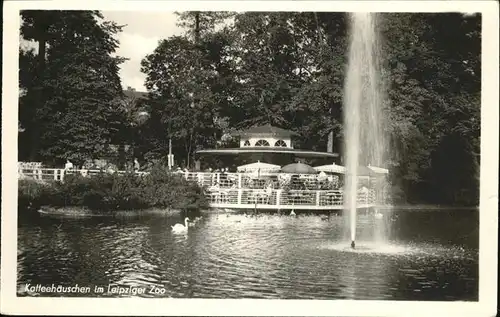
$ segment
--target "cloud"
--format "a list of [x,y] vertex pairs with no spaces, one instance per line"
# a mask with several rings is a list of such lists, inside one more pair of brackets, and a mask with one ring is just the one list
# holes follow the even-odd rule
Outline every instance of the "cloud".
[[144,84],[146,76],[140,71],[142,59],[147,55],[153,52],[157,46],[159,41],[174,35],[179,35],[183,33],[182,29],[176,26],[177,19],[173,12],[158,12],[104,11],[103,14],[106,20],[110,20],[115,22],[120,25],[125,25],[122,32],[117,37],[121,45],[117,50],[116,54],[129,59],[121,65],[120,75],[122,82],[122,86],[125,88],[129,86],[139,91],[146,91]]
[[121,65],[120,76],[122,80],[122,85],[125,87],[132,87],[139,91],[144,91],[145,89],[144,85],[145,75],[140,71],[142,59],[147,55],[153,52],[157,46],[160,39],[159,37],[147,37],[137,34],[132,34],[123,32],[118,38],[120,42],[120,46],[116,53],[118,55],[129,59]]

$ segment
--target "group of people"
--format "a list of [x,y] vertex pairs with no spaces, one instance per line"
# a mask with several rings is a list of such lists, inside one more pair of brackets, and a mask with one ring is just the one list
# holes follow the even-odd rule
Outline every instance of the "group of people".
[[[114,164],[108,163],[102,164],[98,164],[94,161],[90,160],[88,160],[81,166],[80,170],[89,170],[94,169],[105,170],[106,172],[113,173],[117,171],[118,171],[118,169]],[[67,159],[64,168],[65,171],[70,171],[79,170],[74,165],[69,159]],[[125,169],[129,170],[133,169],[136,172],[140,170],[140,164],[137,159],[138,158],[134,158],[133,165],[129,164],[128,168]]]
[[[256,178],[249,174],[241,174],[241,187],[251,189],[263,189],[270,186],[275,189],[296,190],[336,190],[341,188],[341,182],[339,176],[335,175],[330,175],[325,178],[321,178],[316,175],[281,174],[269,175]],[[203,185],[209,186],[214,186],[226,188],[238,188],[238,175],[223,172],[218,174],[214,173],[209,174],[203,173],[196,174],[198,182]]]

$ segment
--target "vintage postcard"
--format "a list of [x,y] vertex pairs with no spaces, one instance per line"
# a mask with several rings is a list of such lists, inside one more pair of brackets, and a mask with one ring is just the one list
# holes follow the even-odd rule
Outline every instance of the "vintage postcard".
[[498,3],[494,1],[9,1],[4,4],[2,154],[1,312],[7,314],[163,315],[388,316],[494,316],[497,303],[498,170],[498,68]]

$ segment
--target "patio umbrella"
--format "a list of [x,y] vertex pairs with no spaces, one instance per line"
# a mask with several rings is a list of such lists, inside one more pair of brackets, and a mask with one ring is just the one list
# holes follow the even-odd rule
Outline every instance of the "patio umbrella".
[[[336,173],[345,174],[348,172],[346,167],[338,165],[334,163],[330,165],[325,165],[314,167],[315,170],[325,172]],[[360,177],[374,176],[376,172],[373,169],[373,167],[359,166],[358,166],[357,171],[357,175]]]
[[372,170],[365,166],[358,166],[357,173],[358,176],[361,177],[365,176],[365,177],[374,175],[375,174]]
[[325,165],[314,167],[314,169],[320,172],[338,173],[342,174],[345,173],[345,167],[343,166],[337,165],[334,163],[332,164]]
[[368,167],[370,170],[376,174],[387,174],[389,173],[388,169],[383,168],[379,167],[375,167],[375,166],[368,165]]
[[237,171],[240,172],[269,172],[277,172],[282,168],[278,165],[271,164],[265,163],[258,161],[259,162],[244,165],[237,167]]
[[289,164],[281,168],[281,172],[285,173],[298,174],[316,174],[319,172],[309,165],[302,163],[298,162],[300,163],[295,163]]

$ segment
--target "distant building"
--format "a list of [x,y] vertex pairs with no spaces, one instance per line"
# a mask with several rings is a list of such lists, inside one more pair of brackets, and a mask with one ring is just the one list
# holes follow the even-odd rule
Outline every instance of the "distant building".
[[135,89],[131,87],[127,87],[127,89],[123,91],[124,94],[127,99],[130,100],[134,101],[147,98],[147,92],[136,91]]

